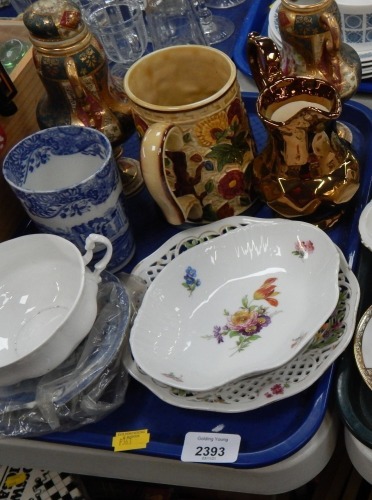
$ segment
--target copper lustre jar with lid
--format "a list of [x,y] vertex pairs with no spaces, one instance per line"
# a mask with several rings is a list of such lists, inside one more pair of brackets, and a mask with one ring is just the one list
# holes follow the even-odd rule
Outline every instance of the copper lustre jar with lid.
[[30,34],[30,39],[33,45],[33,57],[35,65],[46,91],[45,96],[38,102],[36,111],[37,119],[40,129],[58,125],[76,125],[87,126],[97,129],[106,135],[114,147],[119,145],[133,133],[134,129],[130,106],[126,99],[116,99],[110,92],[108,84],[108,68],[106,56],[100,42],[88,29],[83,20],[79,7],[70,0],[37,0],[24,12],[23,21]]
[[282,41],[282,68],[285,75],[290,76],[307,76],[322,79],[335,86],[343,101],[350,98],[357,91],[361,78],[361,64],[357,52],[350,46],[342,42],[340,23],[340,13],[335,0],[281,0],[278,12],[278,19],[279,29]]

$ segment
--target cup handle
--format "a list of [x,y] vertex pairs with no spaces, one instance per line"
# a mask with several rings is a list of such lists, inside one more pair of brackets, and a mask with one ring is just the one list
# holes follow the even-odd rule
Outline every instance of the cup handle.
[[86,267],[93,258],[93,250],[97,243],[103,244],[106,248],[106,252],[102,259],[95,264],[94,269],[93,276],[97,282],[101,281],[100,275],[102,271],[106,268],[112,256],[112,245],[109,239],[104,236],[92,233],[86,238],[85,248],[87,251],[83,256],[83,261]]
[[247,46],[247,52],[248,60],[252,73],[254,79],[259,91],[261,91],[283,77],[283,73],[281,67],[281,54],[275,43],[268,37],[262,36],[256,32],[252,32],[248,35]]
[[154,123],[147,129],[141,142],[141,150],[140,154],[142,175],[145,183],[152,197],[159,206],[168,222],[173,225],[180,225],[187,221],[189,215],[193,215],[193,219],[201,218],[202,214],[202,207],[198,199],[194,196],[190,194],[182,197],[176,197],[170,185],[171,181],[168,177],[166,171],[165,157],[166,151],[178,151],[182,149],[183,145],[183,137],[182,130],[178,127],[172,124],[166,123]]

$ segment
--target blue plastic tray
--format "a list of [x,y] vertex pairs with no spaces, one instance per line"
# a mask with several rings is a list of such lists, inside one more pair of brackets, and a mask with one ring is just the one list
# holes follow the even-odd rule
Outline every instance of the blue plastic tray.
[[[249,77],[253,77],[248,62],[246,51],[246,43],[249,32],[255,31],[265,36],[268,36],[268,19],[270,7],[275,0],[254,0],[246,5],[247,8],[246,15],[240,26],[240,31],[236,39],[236,43],[232,52],[232,58],[241,72]],[[358,92],[365,93],[372,93],[372,78],[370,79],[363,79],[358,88]]]
[[[242,435],[241,446],[237,462],[228,467],[245,468],[256,468],[279,462],[302,448],[314,435],[323,421],[330,397],[334,367],[332,365],[317,382],[300,394],[255,410],[234,414],[217,413],[178,408],[163,402],[149,390],[134,380],[130,382],[125,404],[102,421],[68,433],[53,433],[41,438],[47,441],[112,450],[111,441],[116,432],[148,428],[151,439],[146,449],[132,452],[152,456],[179,460],[186,432],[210,432],[218,426],[223,425],[223,432]],[[365,180],[348,212],[339,224],[329,231],[329,235],[343,251],[348,262],[356,269],[360,251],[360,242],[357,226],[360,213],[370,197],[370,183],[372,164],[372,114],[369,109],[360,104],[349,102],[344,107],[342,119],[353,131],[356,151],[362,167],[362,175]],[[158,208],[144,188],[140,193],[128,200],[127,207],[137,244],[137,249],[134,259],[125,270],[129,272],[133,266],[153,251],[182,228],[175,228],[166,223]],[[259,149],[263,148],[266,138],[266,132],[255,112],[256,94],[247,93],[243,95]],[[246,214],[261,217],[275,217],[272,211],[262,204],[257,204]],[[134,135],[126,145],[125,155],[138,157],[139,141]]]

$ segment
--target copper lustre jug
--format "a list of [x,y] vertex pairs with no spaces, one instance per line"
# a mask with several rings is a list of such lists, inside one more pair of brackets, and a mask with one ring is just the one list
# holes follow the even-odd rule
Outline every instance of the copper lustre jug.
[[253,187],[267,204],[280,215],[289,218],[306,217],[326,228],[336,222],[345,210],[347,202],[351,201],[359,186],[359,164],[351,149],[351,144],[339,136],[337,128],[337,120],[341,114],[342,106],[340,97],[334,86],[323,80],[308,77],[284,76],[281,69],[281,58],[279,50],[273,41],[256,33],[251,33],[248,38],[248,57],[253,76],[260,91],[257,101],[257,112],[265,127],[268,134],[266,146],[251,162]]
[[38,102],[36,112],[38,124],[41,129],[59,125],[79,125],[94,128],[105,134],[114,147],[119,146],[134,130],[130,106],[126,98],[118,99],[110,91],[108,81],[108,68],[106,56],[100,42],[88,29],[83,20],[79,7],[70,0],[38,0],[24,12],[23,21],[30,34],[30,39],[33,45],[33,57],[35,65],[46,91],[45,96]]

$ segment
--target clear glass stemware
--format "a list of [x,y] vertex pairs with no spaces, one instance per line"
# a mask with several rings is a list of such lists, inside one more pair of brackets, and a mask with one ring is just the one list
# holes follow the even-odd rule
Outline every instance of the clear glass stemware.
[[207,0],[206,3],[207,7],[211,8],[220,9],[224,9],[234,7],[241,4],[245,2],[247,0]]
[[225,17],[213,15],[209,8],[207,6],[207,2],[203,0],[194,0],[193,3],[204,35],[208,45],[213,45],[222,42],[231,36],[235,29],[234,23],[229,19]]

